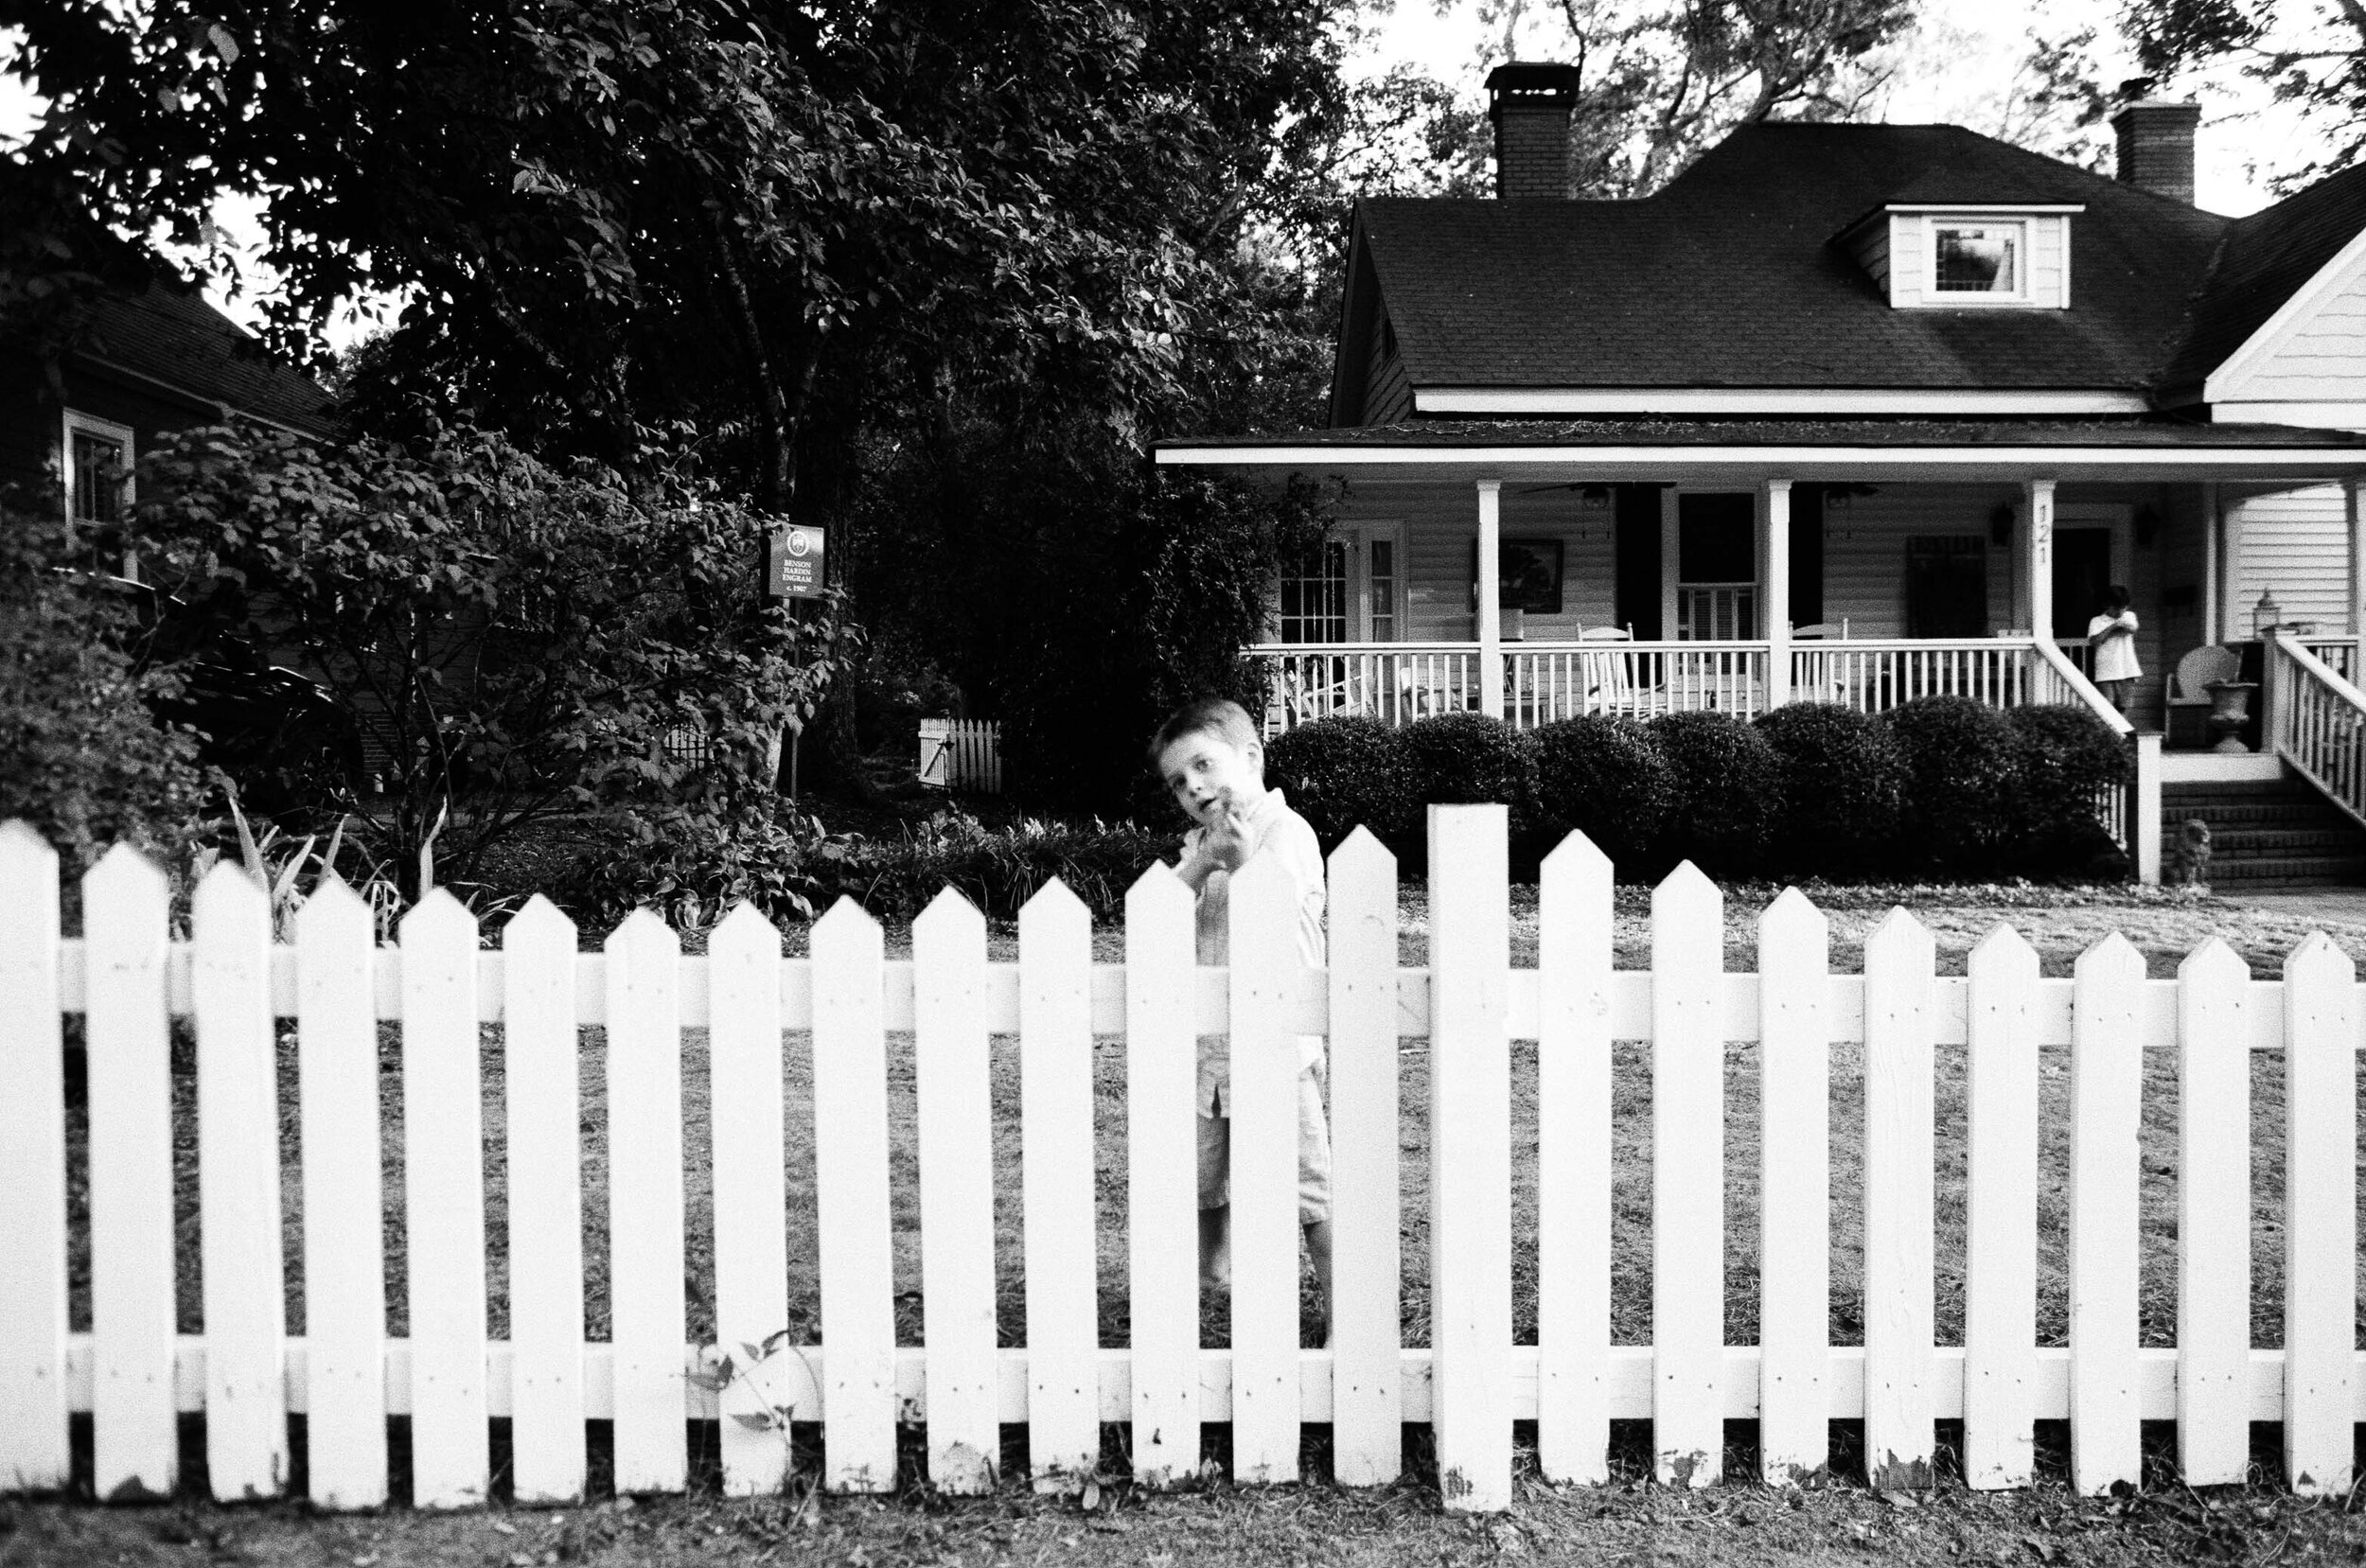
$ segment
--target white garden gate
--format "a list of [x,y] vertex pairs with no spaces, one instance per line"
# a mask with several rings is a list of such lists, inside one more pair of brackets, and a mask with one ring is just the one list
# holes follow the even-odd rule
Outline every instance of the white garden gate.
[[[387,1498],[386,1416],[409,1416],[415,1503],[465,1506],[488,1492],[488,1417],[507,1416],[520,1500],[568,1501],[585,1488],[585,1419],[611,1419],[620,1490],[680,1489],[687,1418],[750,1413],[695,1381],[724,1350],[686,1343],[682,1034],[708,1030],[717,1341],[759,1344],[785,1324],[784,1136],[814,1139],[822,1343],[766,1361],[772,1401],[823,1425],[825,1485],[872,1491],[893,1484],[898,1422],[924,1422],[931,1480],[957,1493],[991,1485],[1000,1423],[1024,1421],[1039,1482],[1074,1482],[1099,1462],[1101,1422],[1131,1421],[1133,1465],[1154,1486],[1196,1470],[1202,1421],[1229,1421],[1238,1480],[1295,1479],[1302,1422],[1330,1422],[1337,1479],[1370,1486],[1399,1474],[1402,1421],[1430,1422],[1449,1506],[1498,1509],[1511,1501],[1513,1420],[1533,1419],[1548,1478],[1602,1479],[1611,1419],[1650,1418],[1660,1478],[1697,1486],[1719,1479],[1726,1418],[1757,1418],[1764,1476],[1780,1486],[1827,1462],[1828,1420],[1860,1417],[1877,1485],[1926,1482],[1937,1419],[1962,1418],[1972,1486],[2029,1481],[2034,1419],[2069,1418],[2079,1491],[2139,1478],[2139,1421],[2174,1418],[2189,1483],[2240,1480],[2251,1420],[2283,1422],[2286,1475],[2303,1491],[2344,1492],[2365,1386],[2356,1345],[2356,1055],[2362,1013],[2351,960],[2318,934],[2265,982],[2214,941],[2162,981],[2115,936],[2054,980],[2009,929],[1990,933],[1961,978],[1935,978],[1932,934],[1898,911],[1867,942],[1863,976],[1828,974],[1827,919],[1792,891],[1759,919],[1759,974],[1724,973],[1721,891],[1686,866],[1654,892],[1650,970],[1614,968],[1610,865],[1576,837],[1545,863],[1537,967],[1510,966],[1503,808],[1432,808],[1429,964],[1401,967],[1394,861],[1361,833],[1332,857],[1329,971],[1298,968],[1287,889],[1255,863],[1237,878],[1230,971],[1194,967],[1191,894],[1155,868],[1128,894],[1122,964],[1092,962],[1086,910],[1055,882],[1023,910],[1016,963],[990,962],[978,911],[947,891],[915,922],[911,960],[885,960],[877,924],[841,903],[794,960],[752,909],[734,910],[697,957],[645,911],[587,953],[559,911],[537,898],[484,950],[469,912],[437,891],[379,949],[362,902],[336,886],[312,898],[275,946],[261,891],[225,864],[196,890],[191,941],[171,939],[165,876],[121,847],[83,879],[84,936],[62,938],[56,856],[22,823],[0,827],[0,1490],[56,1489],[68,1479],[70,1413],[92,1414],[98,1494],[150,1497],[175,1487],[176,1414],[203,1410],[214,1493],[270,1496],[287,1485],[289,1413],[307,1414],[310,1496],[326,1507],[369,1507]],[[1229,1032],[1234,1059],[1235,1289],[1229,1348],[1200,1348],[1190,1096],[1196,1033]],[[1612,1344],[1612,1042],[1651,1041],[1652,1342]],[[1300,1348],[1292,1086],[1298,1031],[1330,1036],[1338,1312],[1331,1348]],[[2139,1116],[2145,1049],[2175,1051],[2179,1101],[2176,1348],[2139,1346]],[[1727,1044],[1758,1043],[1759,1345],[1725,1344],[1723,1217]],[[1124,1037],[1132,1343],[1101,1345],[1096,1321],[1093,1037]],[[1831,1049],[1863,1042],[1863,1346],[1828,1342]],[[2283,1348],[2251,1344],[2250,1083],[2253,1051],[2280,1053],[2286,1075]],[[2067,1045],[2073,1084],[2068,1347],[2035,1343],[2039,1051]],[[1969,1049],[1965,1343],[1933,1344],[1933,1050]],[[989,1038],[1019,1036],[1026,1345],[997,1348]],[[886,1038],[914,1032],[925,1346],[895,1344]],[[1427,1041],[1431,1346],[1406,1348],[1400,1326],[1400,1043]],[[177,1336],[168,1035],[172,1015],[195,1016],[204,1333]],[[579,1025],[607,1029],[609,1339],[586,1342],[576,1050]],[[1537,1041],[1537,1343],[1512,1344],[1510,1040]],[[480,1025],[499,1023],[505,1072],[509,1338],[487,1338]],[[386,1334],[378,1024],[400,1020],[409,1333]],[[85,1018],[92,1327],[70,1333],[62,1019]],[[275,1021],[298,1032],[306,1334],[284,1332]],[[721,1462],[732,1492],[774,1489],[788,1460],[781,1436],[724,1419]],[[815,1125],[783,1126],[783,1031],[811,1031]]]

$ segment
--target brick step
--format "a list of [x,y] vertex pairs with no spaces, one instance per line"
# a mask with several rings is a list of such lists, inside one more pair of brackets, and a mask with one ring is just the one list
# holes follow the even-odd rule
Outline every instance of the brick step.
[[2213,823],[2213,850],[2218,857],[2232,854],[2247,857],[2308,854],[2366,856],[2366,835],[2356,829],[2328,826],[2273,830],[2222,830]]
[[2194,818],[2209,823],[2215,833],[2226,829],[2313,828],[2349,822],[2348,819],[2327,808],[2295,805],[2265,807],[2231,807],[2216,806],[2186,808],[2163,804],[2163,820],[2173,825]]
[[2347,886],[2366,883],[2366,855],[2237,858],[2214,856],[2209,874],[2214,885],[2238,885],[2247,889],[2263,888],[2270,884],[2295,886]]
[[2275,789],[2205,794],[2163,790],[2163,807],[2176,806],[2198,812],[2224,809],[2250,809],[2288,806],[2325,806],[2326,802],[2312,790]]

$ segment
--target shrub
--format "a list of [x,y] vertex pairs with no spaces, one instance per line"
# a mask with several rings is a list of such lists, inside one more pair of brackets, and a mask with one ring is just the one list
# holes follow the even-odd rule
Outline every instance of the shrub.
[[1274,738],[1266,747],[1266,783],[1285,790],[1292,807],[1310,822],[1326,854],[1360,824],[1395,849],[1419,831],[1423,802],[1410,752],[1399,729],[1367,716],[1343,716],[1299,725]]
[[1687,858],[1712,876],[1744,876],[1754,873],[1762,862],[1782,809],[1781,763],[1764,735],[1751,726],[1720,711],[1672,713],[1651,721],[1650,729],[1670,766],[1674,786],[1673,799],[1652,857],[1658,871]]
[[1769,857],[1770,868],[1792,874],[1854,877],[1872,873],[1893,846],[1902,808],[1906,779],[1905,765],[1889,730],[1868,714],[1836,704],[1792,703],[1771,712],[1756,726],[1774,751],[1780,767],[1784,807]]
[[623,838],[579,857],[563,879],[563,901],[582,927],[605,931],[636,907],[649,905],[679,929],[694,929],[710,923],[744,898],[773,919],[809,919],[827,904],[821,884],[805,869],[806,846],[821,837],[818,824],[786,797],[748,794],[731,804],[666,804],[627,809],[610,815]]
[[1677,785],[1669,765],[1651,730],[1634,719],[1607,715],[1588,715],[1546,726],[1535,731],[1538,810],[1556,827],[1584,832],[1622,872],[1640,877],[1647,870],[1657,838],[1676,801]]
[[1901,819],[1900,854],[1918,868],[1953,875],[1995,877],[2010,863],[2022,829],[2022,748],[2017,731],[2002,711],[1963,696],[1920,697],[1887,712],[1880,720],[1897,745],[1907,777]]
[[[1534,864],[1542,849],[1535,809],[1535,751],[1532,738],[1501,720],[1474,712],[1441,714],[1419,720],[1400,732],[1419,802],[1422,804],[1501,803],[1508,806],[1512,876],[1522,881],[1534,878]],[[1426,869],[1425,814],[1417,813],[1400,850],[1401,862],[1408,869]]]
[[2115,852],[2095,808],[2098,793],[2124,782],[2130,765],[2126,742],[2093,713],[2079,705],[2039,705],[2009,709],[2005,717],[2021,742],[2021,869],[2035,874],[2052,874],[2084,868]]

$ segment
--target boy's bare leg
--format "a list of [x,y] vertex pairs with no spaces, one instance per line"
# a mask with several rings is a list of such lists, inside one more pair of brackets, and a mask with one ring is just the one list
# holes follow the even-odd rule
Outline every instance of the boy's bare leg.
[[1227,1206],[1198,1210],[1199,1269],[1203,1290],[1228,1290],[1230,1282],[1229,1209]]
[[1303,1229],[1307,1252],[1316,1279],[1321,1313],[1323,1345],[1332,1344],[1333,1321],[1333,1227],[1331,1220],[1322,1220],[1304,1224]]

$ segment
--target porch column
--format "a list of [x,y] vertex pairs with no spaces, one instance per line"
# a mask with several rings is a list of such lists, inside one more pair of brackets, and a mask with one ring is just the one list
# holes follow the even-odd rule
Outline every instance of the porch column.
[[1501,718],[1504,713],[1504,669],[1502,661],[1499,603],[1499,527],[1500,480],[1476,481],[1478,508],[1476,612],[1481,711],[1491,717]]
[[2242,599],[2242,555],[2244,513],[2240,499],[2231,506],[2221,504],[2220,641],[2229,643],[2251,638],[2252,630]]
[[2220,568],[2222,520],[2216,482],[2205,482],[2200,487],[2203,534],[2203,568],[2201,623],[2202,642],[2208,644],[2225,642],[2223,606],[2224,587]]
[[1790,532],[1792,479],[1769,479],[1762,482],[1762,515],[1765,533],[1761,554],[1764,561],[1762,620],[1767,644],[1767,705],[1771,710],[1792,700],[1792,626],[1788,612],[1791,594]]
[[2029,623],[2034,638],[2052,639],[2052,568],[2054,553],[2055,499],[2056,480],[2037,478],[2024,483],[2024,537],[2023,576],[2027,586]]
[[2366,480],[2352,478],[2344,481],[2345,529],[2349,549],[2348,597],[2350,631],[2352,635],[2366,633],[2366,537],[2361,537],[2361,529],[2366,527],[2366,505],[2361,505],[2361,486],[2366,484]]

